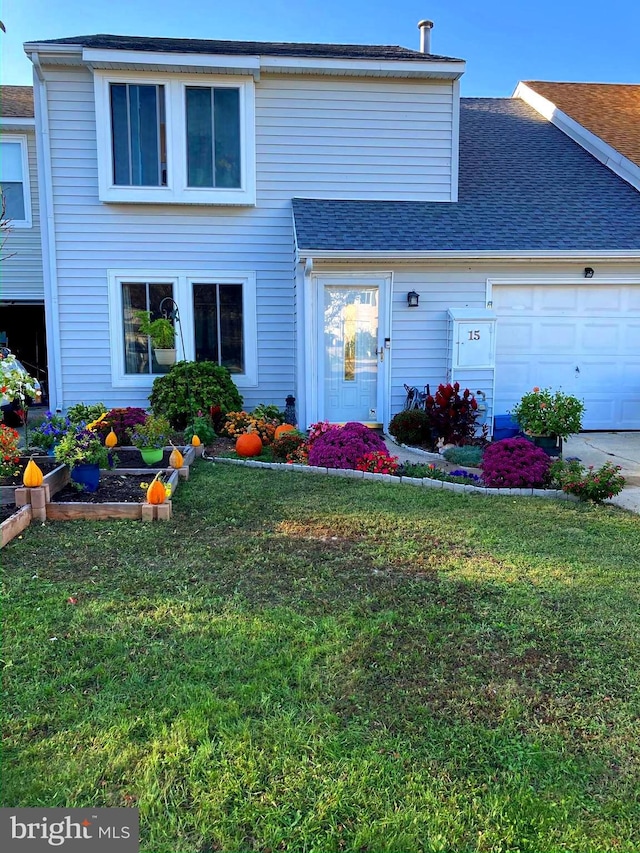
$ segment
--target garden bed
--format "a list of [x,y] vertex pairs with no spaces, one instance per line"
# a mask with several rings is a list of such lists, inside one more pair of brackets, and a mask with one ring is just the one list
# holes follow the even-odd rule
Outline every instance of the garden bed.
[[[68,480],[68,470],[65,466],[58,463],[51,457],[34,457],[34,460],[44,473],[44,484],[49,485],[51,495],[55,494]],[[10,485],[4,484],[0,486],[0,506],[14,506],[16,502],[15,494],[17,489],[22,488],[22,471],[19,478],[14,478],[18,481]],[[25,465],[28,460],[26,458]]]
[[[124,473],[115,471],[102,471],[99,488],[95,493],[87,493],[78,491],[69,486],[57,494],[55,499],[46,505],[46,519],[59,521],[83,519],[87,520],[128,519],[137,520],[145,518],[159,518],[168,519],[171,515],[171,501],[167,501],[163,504],[156,507],[146,503],[146,490],[140,487],[142,482],[150,482],[149,473]],[[178,471],[173,470],[167,479],[174,494],[179,478]]]
[[53,457],[36,455],[38,456],[21,456],[20,461],[17,467],[18,473],[15,477],[0,477],[0,486],[5,487],[12,487],[22,485],[22,480],[24,471],[31,457],[45,475],[60,465]]

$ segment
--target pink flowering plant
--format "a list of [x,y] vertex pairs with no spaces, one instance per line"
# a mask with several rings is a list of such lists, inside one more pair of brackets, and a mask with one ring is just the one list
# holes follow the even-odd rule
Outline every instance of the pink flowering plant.
[[549,455],[525,438],[511,438],[492,443],[485,449],[481,463],[482,477],[484,485],[491,488],[532,488],[543,487],[547,479],[551,461]]
[[386,451],[372,451],[364,455],[357,463],[356,470],[365,472],[394,475],[397,471],[399,466],[398,457],[389,455]]
[[581,500],[599,503],[620,493],[626,482],[620,472],[621,468],[608,462],[598,469],[593,466],[586,468],[580,464],[579,460],[558,460],[551,465],[549,475],[553,484],[558,486],[567,493],[575,495]]

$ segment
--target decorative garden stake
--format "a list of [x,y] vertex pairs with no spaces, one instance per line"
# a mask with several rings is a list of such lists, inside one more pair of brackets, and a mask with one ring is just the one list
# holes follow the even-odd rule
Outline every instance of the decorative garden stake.
[[292,394],[286,397],[285,403],[286,403],[284,411],[284,423],[296,426],[297,422],[296,412],[295,405],[296,399]]

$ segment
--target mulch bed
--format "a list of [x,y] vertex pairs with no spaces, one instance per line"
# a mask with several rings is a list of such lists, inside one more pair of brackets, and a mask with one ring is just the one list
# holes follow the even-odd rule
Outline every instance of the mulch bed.
[[141,487],[141,483],[145,482],[149,483],[152,478],[148,475],[112,474],[106,475],[102,474],[100,479],[100,483],[97,491],[92,493],[78,490],[70,485],[66,486],[52,498],[52,502],[71,502],[104,503],[110,502],[123,503],[142,503],[146,497],[146,490]]
[[162,461],[149,466],[145,463],[139,450],[131,450],[119,449],[116,447],[113,452],[117,459],[117,468],[149,468],[149,470],[155,470],[159,468],[167,468],[169,465],[169,458],[172,450],[165,450]]
[[210,445],[207,445],[205,451],[207,455],[212,456],[221,455],[235,450],[235,440],[227,437],[216,437],[215,441]]
[[[15,485],[22,486],[22,479],[24,470],[29,460],[24,458],[19,465],[19,474],[14,477],[0,477],[0,485],[17,486]],[[52,456],[48,460],[36,460],[36,463],[45,475],[60,465]]]

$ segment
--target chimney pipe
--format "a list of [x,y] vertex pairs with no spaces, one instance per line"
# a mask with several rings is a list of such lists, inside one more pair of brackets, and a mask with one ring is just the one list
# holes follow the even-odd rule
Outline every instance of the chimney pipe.
[[418,28],[420,31],[420,52],[428,54],[431,53],[431,30],[434,26],[433,21],[427,20],[421,20],[418,24]]

